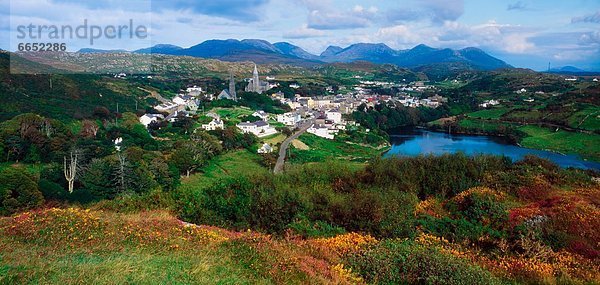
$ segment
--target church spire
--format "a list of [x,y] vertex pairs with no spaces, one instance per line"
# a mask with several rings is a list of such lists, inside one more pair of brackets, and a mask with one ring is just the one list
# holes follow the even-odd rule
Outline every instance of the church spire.
[[257,66],[255,63],[253,74],[253,80],[252,80],[254,92],[261,93],[262,93],[262,90],[260,88],[259,74],[258,73]]
[[230,77],[229,88],[229,95],[230,95],[232,100],[237,101],[237,97],[235,87],[235,81],[234,77],[233,70],[230,69],[229,73]]

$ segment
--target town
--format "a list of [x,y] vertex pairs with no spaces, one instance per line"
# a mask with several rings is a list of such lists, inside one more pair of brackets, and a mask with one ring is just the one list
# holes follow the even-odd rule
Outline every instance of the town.
[[[398,103],[411,108],[423,107],[430,108],[436,108],[449,101],[438,94],[422,98],[423,91],[435,91],[435,87],[427,85],[422,81],[398,83],[360,80],[358,84],[342,88],[348,92],[335,94],[332,87],[325,88],[331,95],[310,97],[297,94],[292,98],[286,98],[283,92],[267,92],[279,86],[274,76],[266,76],[261,79],[256,64],[252,73],[252,77],[243,79],[246,86],[244,92],[253,92],[258,94],[269,93],[272,100],[289,107],[290,111],[280,114],[268,113],[262,110],[253,110],[249,117],[255,120],[238,122],[234,125],[242,132],[252,134],[259,138],[265,138],[281,132],[275,127],[283,127],[291,131],[299,130],[302,125],[308,125],[305,131],[319,137],[331,140],[341,131],[360,127],[360,123],[351,120],[349,115],[356,111],[360,105],[372,108],[381,103]],[[149,129],[154,124],[165,122],[172,123],[183,117],[188,118],[209,118],[208,122],[201,124],[200,128],[207,131],[212,131],[225,128],[228,120],[237,121],[235,117],[222,118],[217,112],[203,110],[201,106],[205,103],[217,100],[229,100],[235,102],[239,100],[235,76],[230,72],[228,79],[228,87],[217,94],[211,94],[201,87],[194,85],[187,87],[176,96],[169,100],[163,98],[158,105],[153,106],[155,113],[146,113],[139,118],[140,123]],[[372,87],[397,88],[400,92],[399,96],[381,95],[372,91]],[[274,146],[264,142],[258,153],[269,153],[275,150]],[[300,88],[300,84],[292,83],[290,87],[296,89]],[[126,78],[127,74],[117,74],[117,78]],[[370,132],[369,128],[363,131]]]

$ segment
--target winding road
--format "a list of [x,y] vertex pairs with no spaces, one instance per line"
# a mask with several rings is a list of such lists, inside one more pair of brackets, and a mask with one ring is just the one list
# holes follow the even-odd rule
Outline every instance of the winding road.
[[303,123],[303,124],[298,131],[293,134],[284,140],[281,144],[279,150],[279,156],[276,164],[273,171],[277,174],[282,172],[284,168],[286,153],[290,143],[294,140],[296,139],[302,134],[308,130],[313,123],[313,120],[309,120]]

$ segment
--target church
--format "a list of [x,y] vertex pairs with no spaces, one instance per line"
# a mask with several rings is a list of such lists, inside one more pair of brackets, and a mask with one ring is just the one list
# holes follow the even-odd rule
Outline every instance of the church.
[[229,89],[225,89],[221,91],[221,92],[217,97],[218,100],[227,99],[237,101],[237,98],[236,89],[234,76],[232,71],[230,71],[230,74]]
[[254,66],[253,77],[247,82],[249,82],[245,90],[247,92],[255,92],[261,94],[266,91],[270,89],[270,86],[268,82],[261,82],[259,78],[258,70],[256,65]]

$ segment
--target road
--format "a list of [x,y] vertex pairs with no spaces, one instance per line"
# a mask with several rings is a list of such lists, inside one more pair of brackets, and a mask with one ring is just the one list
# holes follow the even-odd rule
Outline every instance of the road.
[[302,125],[298,131],[287,138],[281,143],[279,150],[279,156],[276,164],[274,168],[274,173],[280,173],[283,171],[285,162],[286,154],[288,148],[290,143],[294,140],[296,139],[302,134],[307,131],[308,128],[313,124],[313,120],[309,120]]

